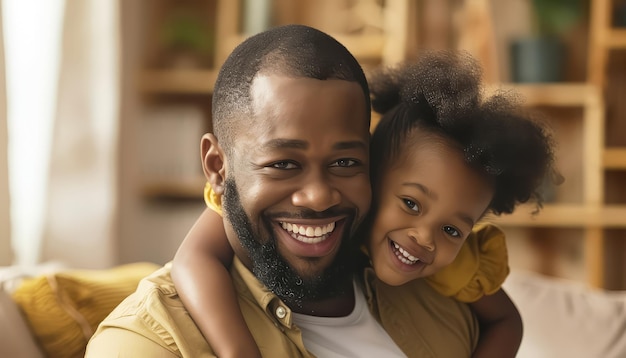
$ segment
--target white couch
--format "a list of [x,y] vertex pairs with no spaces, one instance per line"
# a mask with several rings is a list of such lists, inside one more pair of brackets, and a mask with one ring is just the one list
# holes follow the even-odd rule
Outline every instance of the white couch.
[[[504,287],[517,305],[523,317],[525,330],[522,344],[518,357],[527,358],[553,358],[558,357],[579,358],[626,358],[626,291],[612,292],[593,290],[575,282],[547,277],[525,271],[513,271],[507,279]],[[43,357],[42,351],[33,337],[23,316],[7,291],[11,289],[11,281],[7,276],[5,268],[4,276],[0,270],[0,281],[4,281],[3,288],[0,293],[0,357],[24,358],[36,358]],[[9,277],[20,276],[10,271]]]
[[591,289],[580,283],[556,278],[551,278],[534,273],[521,271],[513,271],[504,284],[505,289],[517,305],[524,322],[524,335],[518,356],[524,358],[556,358],[560,357],[577,358],[626,358],[626,291],[604,291]]

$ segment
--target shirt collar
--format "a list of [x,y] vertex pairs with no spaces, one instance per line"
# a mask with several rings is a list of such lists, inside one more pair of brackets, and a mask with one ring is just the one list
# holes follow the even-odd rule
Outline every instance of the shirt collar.
[[292,317],[292,311],[285,303],[254,276],[254,274],[235,256],[232,263],[231,271],[237,291],[242,294],[253,300],[265,311],[268,316],[272,318],[279,328],[293,328]]

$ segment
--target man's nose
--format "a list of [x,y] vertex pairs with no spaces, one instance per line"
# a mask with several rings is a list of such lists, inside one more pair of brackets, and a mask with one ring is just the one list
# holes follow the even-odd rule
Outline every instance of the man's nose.
[[431,230],[427,228],[421,227],[419,228],[414,228],[409,230],[408,236],[419,245],[426,249],[426,250],[431,252],[435,250],[435,242],[433,234]]
[[307,177],[302,187],[292,195],[292,204],[295,206],[308,208],[315,211],[320,212],[340,204],[341,200],[341,194],[332,184],[329,180],[322,175],[317,174]]

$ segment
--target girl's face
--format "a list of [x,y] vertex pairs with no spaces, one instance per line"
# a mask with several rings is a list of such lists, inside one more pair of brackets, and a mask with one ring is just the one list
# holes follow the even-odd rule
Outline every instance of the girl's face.
[[492,184],[488,179],[464,162],[463,152],[442,137],[414,130],[405,141],[399,157],[389,165],[374,193],[378,204],[368,243],[371,259],[378,278],[390,285],[400,285],[412,280],[433,274],[452,262],[475,224],[485,212],[494,194]]

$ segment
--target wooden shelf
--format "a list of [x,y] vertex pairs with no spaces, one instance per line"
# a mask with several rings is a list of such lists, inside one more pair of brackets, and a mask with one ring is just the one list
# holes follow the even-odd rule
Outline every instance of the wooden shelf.
[[385,45],[385,37],[382,35],[348,35],[330,34],[346,47],[354,56],[356,58],[360,60],[367,59],[382,59],[383,50]]
[[597,100],[599,94],[597,90],[594,86],[583,83],[547,83],[545,84],[502,84],[487,88],[488,92],[492,93],[496,90],[513,91],[519,93],[523,98],[525,104],[531,106],[549,105],[552,106],[581,106],[589,104],[593,101]]
[[145,198],[167,198],[190,199],[202,199],[204,187],[207,179],[203,176],[200,176],[196,178],[192,178],[176,180],[161,180],[144,183],[142,187],[142,193]]
[[[333,34],[329,34],[346,47],[352,54],[356,58],[360,61],[365,60],[372,60],[382,59],[385,45],[385,36],[381,34],[355,35],[343,34]],[[225,41],[225,45],[228,49],[230,53],[237,45],[245,40],[247,36],[245,35],[239,35],[231,38]]]
[[142,93],[172,93],[195,94],[211,94],[213,90],[215,81],[217,77],[217,71],[204,69],[182,70],[175,69],[171,70],[146,70],[141,73],[140,84]]
[[499,217],[489,217],[488,220],[503,226],[540,227],[555,227],[578,228],[602,227],[607,228],[626,228],[626,204],[622,205],[610,205],[593,207],[579,204],[556,204],[544,205],[540,212],[534,215],[531,213],[535,210],[534,206],[525,204],[518,207],[512,215],[503,215]]
[[606,39],[606,47],[613,49],[626,49],[626,29],[614,29],[610,30]]
[[604,150],[603,157],[603,164],[606,169],[621,169],[626,170],[626,148],[610,148]]

